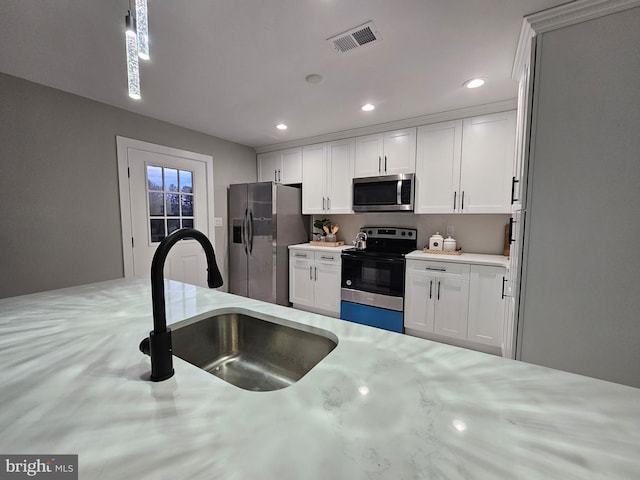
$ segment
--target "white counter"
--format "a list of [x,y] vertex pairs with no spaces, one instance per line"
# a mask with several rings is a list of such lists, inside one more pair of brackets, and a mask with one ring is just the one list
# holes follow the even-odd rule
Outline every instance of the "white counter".
[[640,389],[633,388],[531,365],[218,292],[171,282],[167,290],[167,316],[170,323],[217,308],[239,307],[327,329],[339,338],[339,346],[296,384],[274,392],[252,392],[239,389],[175,357],[175,376],[159,384],[148,381],[150,360],[138,351],[138,344],[152,327],[149,281],[114,281],[0,300],[0,432],[0,453],[79,454],[80,478],[88,480],[146,478],[152,479],[296,479],[562,479],[631,479],[640,477]]
[[288,248],[291,250],[306,250],[321,251],[342,252],[342,251],[354,247],[351,244],[333,247],[312,245],[309,243],[305,243],[303,244],[290,245]]
[[425,253],[421,250],[416,250],[406,255],[406,259],[411,259],[437,261],[459,263],[495,266],[508,268],[509,264],[509,258],[501,255],[493,255],[469,253],[463,253],[459,255]]

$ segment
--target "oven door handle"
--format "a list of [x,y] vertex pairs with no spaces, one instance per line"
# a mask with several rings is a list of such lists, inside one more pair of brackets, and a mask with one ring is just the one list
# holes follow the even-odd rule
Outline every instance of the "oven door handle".
[[392,258],[366,257],[355,254],[342,253],[341,255],[344,260],[344,258],[360,260],[365,260],[374,262],[387,263],[392,263],[403,264],[405,259],[396,258],[390,259]]

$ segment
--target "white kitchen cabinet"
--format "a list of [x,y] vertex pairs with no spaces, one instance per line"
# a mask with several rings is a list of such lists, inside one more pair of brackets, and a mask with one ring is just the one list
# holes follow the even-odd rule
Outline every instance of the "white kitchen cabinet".
[[515,111],[510,111],[418,127],[417,139],[416,180],[416,213],[509,213],[511,209],[511,197],[512,173],[515,144]]
[[354,176],[358,178],[411,173],[415,173],[416,157],[416,127],[406,129],[364,136],[356,137],[355,164]]
[[302,208],[303,214],[321,214],[330,213],[339,214],[352,212],[352,201],[351,194],[354,164],[355,139],[351,138],[334,142],[305,146],[302,152]]
[[516,111],[510,111],[463,119],[462,152],[460,182],[460,213],[511,213],[511,187],[513,160],[515,153],[515,141]]
[[415,213],[453,213],[458,211],[459,201],[458,195],[460,179],[460,168],[462,141],[462,119],[419,127],[417,131],[417,153],[415,185]]
[[339,318],[340,309],[341,251],[331,252],[295,249],[291,249],[289,267],[290,301],[295,308],[321,313]]
[[273,152],[258,154],[257,158],[258,162],[258,180],[262,182],[269,181],[285,184],[298,184],[302,182],[302,147]]
[[404,325],[406,333],[461,346],[500,354],[504,339],[505,297],[503,297],[506,271],[505,266],[497,266],[429,260],[407,259],[406,267]]
[[469,295],[469,265],[443,262],[436,262],[416,260],[407,260],[406,269],[405,296],[405,312],[404,320],[405,328],[415,329],[425,333],[431,333],[454,338],[465,339],[467,334],[467,314]]
[[470,265],[469,302],[467,338],[469,341],[497,347],[502,347],[505,309],[505,284],[506,280],[504,268],[480,265]]

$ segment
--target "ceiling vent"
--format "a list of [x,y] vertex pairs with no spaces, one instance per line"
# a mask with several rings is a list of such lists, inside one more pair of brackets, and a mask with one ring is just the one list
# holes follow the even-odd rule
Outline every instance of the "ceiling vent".
[[366,23],[343,33],[327,39],[333,49],[340,53],[346,53],[363,46],[374,44],[381,40],[381,37],[372,21]]

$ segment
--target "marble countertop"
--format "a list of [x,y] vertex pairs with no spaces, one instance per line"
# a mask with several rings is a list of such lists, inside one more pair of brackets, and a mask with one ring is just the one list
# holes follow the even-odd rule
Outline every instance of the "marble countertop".
[[495,266],[507,268],[509,267],[509,258],[501,255],[496,255],[469,253],[463,253],[459,255],[425,253],[421,250],[416,250],[406,255],[406,259],[421,260],[440,261],[445,262],[462,263]]
[[338,337],[339,345],[301,380],[284,390],[254,393],[236,387],[174,357],[175,376],[164,382],[149,382],[150,360],[138,351],[138,344],[152,327],[149,281],[123,279],[0,300],[0,359],[2,367],[0,397],[0,454],[78,454],[80,479],[144,479],[394,479],[627,479],[640,478],[640,389],[614,384],[270,304],[174,282],[167,282],[167,315],[169,324],[216,309],[237,307],[329,330]]

